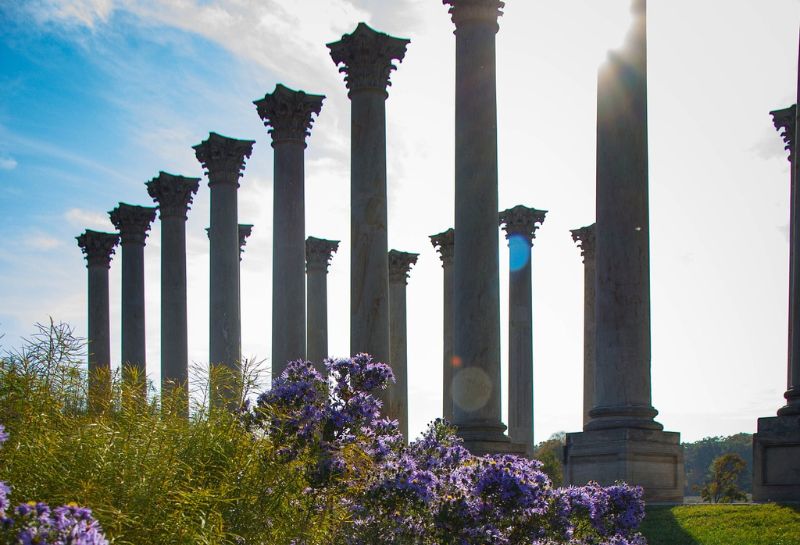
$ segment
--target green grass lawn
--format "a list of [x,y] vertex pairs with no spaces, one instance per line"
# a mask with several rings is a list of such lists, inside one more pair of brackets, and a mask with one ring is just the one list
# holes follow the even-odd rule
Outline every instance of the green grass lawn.
[[718,505],[649,506],[642,527],[642,532],[647,539],[649,545],[800,545],[800,505],[750,504]]

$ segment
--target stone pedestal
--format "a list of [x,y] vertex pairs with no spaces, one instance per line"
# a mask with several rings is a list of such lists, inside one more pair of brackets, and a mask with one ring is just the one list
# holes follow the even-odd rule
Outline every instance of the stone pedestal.
[[148,194],[158,203],[162,228],[161,261],[161,380],[162,396],[166,396],[172,387],[181,387],[186,395],[186,403],[185,412],[188,416],[188,324],[187,299],[186,224],[188,210],[199,187],[199,178],[190,178],[160,172],[159,176],[147,183]]
[[156,215],[156,207],[146,207],[120,203],[117,208],[109,212],[110,219],[120,234],[122,251],[122,284],[121,295],[122,301],[121,310],[122,316],[121,341],[123,378],[127,380],[135,380],[140,387],[142,396],[146,394],[146,359],[144,251],[145,240]]
[[110,398],[110,376],[111,372],[109,279],[108,273],[114,249],[119,241],[119,235],[88,230],[77,238],[78,244],[86,258],[88,274],[88,306],[87,310],[88,322],[87,346],[88,352],[89,407],[93,410],[103,405],[103,401]]
[[274,153],[273,246],[272,323],[272,379],[280,376],[288,362],[306,358],[305,233],[304,182],[304,151],[313,121],[312,115],[319,115],[324,97],[290,89],[278,83],[273,93],[254,103],[261,118],[271,134]]
[[361,22],[354,32],[343,36],[340,41],[328,44],[333,61],[345,75],[351,106],[351,267],[350,354],[367,352],[377,361],[390,363],[387,212],[386,135],[385,104],[390,73],[396,68],[392,61],[402,61],[409,41],[378,32]]
[[442,415],[444,419],[451,423],[453,422],[453,406],[452,387],[454,368],[453,352],[454,336],[453,303],[453,282],[454,230],[451,228],[444,232],[430,236],[432,245],[438,250],[442,262],[443,272],[443,392],[443,400]]
[[590,419],[589,412],[594,406],[595,398],[594,392],[595,382],[595,344],[596,340],[595,309],[595,224],[571,231],[572,239],[580,245],[584,266],[584,330],[583,334],[584,340],[583,393],[583,425],[586,426]]
[[508,434],[512,442],[522,445],[528,454],[533,454],[534,440],[533,399],[534,395],[533,374],[532,263],[531,249],[536,230],[544,221],[547,212],[519,205],[500,213],[500,222],[504,227],[509,246],[509,326],[508,417],[509,423]]
[[404,437],[408,442],[408,380],[407,357],[407,321],[406,288],[411,266],[417,262],[418,254],[397,251],[392,249],[388,254],[389,272],[391,362],[396,382],[388,387],[388,402],[385,412],[387,418],[398,420],[400,429]]
[[307,357],[321,374],[325,375],[324,360],[329,357],[328,348],[327,291],[327,273],[332,254],[338,250],[339,241],[326,240],[313,237],[308,237],[306,241],[307,308]]
[[567,434],[566,444],[567,462],[565,469],[565,481],[570,484],[580,485],[592,480],[604,485],[613,485],[617,480],[644,487],[646,502],[659,502],[682,503],[684,483],[683,455],[679,433],[633,428],[617,428]]
[[753,501],[800,502],[800,416],[778,416],[759,418],[757,432],[753,438]]
[[454,263],[454,363],[456,367],[453,379],[454,421],[467,448],[477,452],[478,445],[498,443],[488,450],[501,451],[509,441],[501,417],[499,254],[497,231],[498,187],[496,66],[495,37],[498,30],[498,17],[504,4],[497,0],[445,0],[456,28],[455,97],[455,227],[456,233]]
[[[210,192],[210,255],[209,362],[211,366],[220,365],[227,367],[233,373],[239,373],[241,331],[240,327],[239,282],[240,255],[237,194],[246,159],[250,157],[254,141],[233,139],[211,132],[209,138],[193,148],[208,177]],[[238,399],[238,394],[231,385],[213,385],[212,402],[233,407]]]
[[580,484],[589,479],[607,482],[609,476],[627,480],[631,485],[644,485],[645,501],[680,501],[682,494],[681,480],[673,477],[683,475],[683,462],[678,433],[663,432],[663,426],[653,419],[658,413],[651,401],[651,365],[647,100],[646,0],[633,0],[633,27],[624,50],[610,54],[608,62],[600,69],[598,84],[596,227],[596,337],[595,400],[582,434],[569,434],[565,451],[567,479],[570,484]]

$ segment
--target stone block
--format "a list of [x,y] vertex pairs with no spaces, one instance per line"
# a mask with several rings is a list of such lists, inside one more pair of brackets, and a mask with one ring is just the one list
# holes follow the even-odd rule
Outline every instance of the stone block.
[[618,428],[567,434],[565,453],[565,480],[567,484],[582,485],[594,480],[603,485],[610,485],[620,481],[644,487],[646,502],[683,503],[684,475],[683,449],[680,445],[680,433],[628,428]]
[[753,436],[753,501],[800,501],[800,416],[778,416],[758,419],[757,433]]

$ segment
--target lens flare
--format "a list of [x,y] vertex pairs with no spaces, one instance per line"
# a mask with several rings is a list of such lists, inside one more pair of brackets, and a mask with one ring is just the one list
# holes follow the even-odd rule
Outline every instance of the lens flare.
[[524,268],[528,263],[531,254],[529,241],[523,235],[517,234],[513,234],[508,238],[509,252],[509,267],[512,272],[518,271]]

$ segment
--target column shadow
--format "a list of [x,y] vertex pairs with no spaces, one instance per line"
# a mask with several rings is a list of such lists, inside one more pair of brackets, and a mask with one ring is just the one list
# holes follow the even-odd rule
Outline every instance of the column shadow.
[[671,510],[673,506],[665,506],[648,506],[646,509],[646,515],[641,527],[641,532],[646,538],[648,545],[702,545],[697,540],[685,531],[676,519]]

